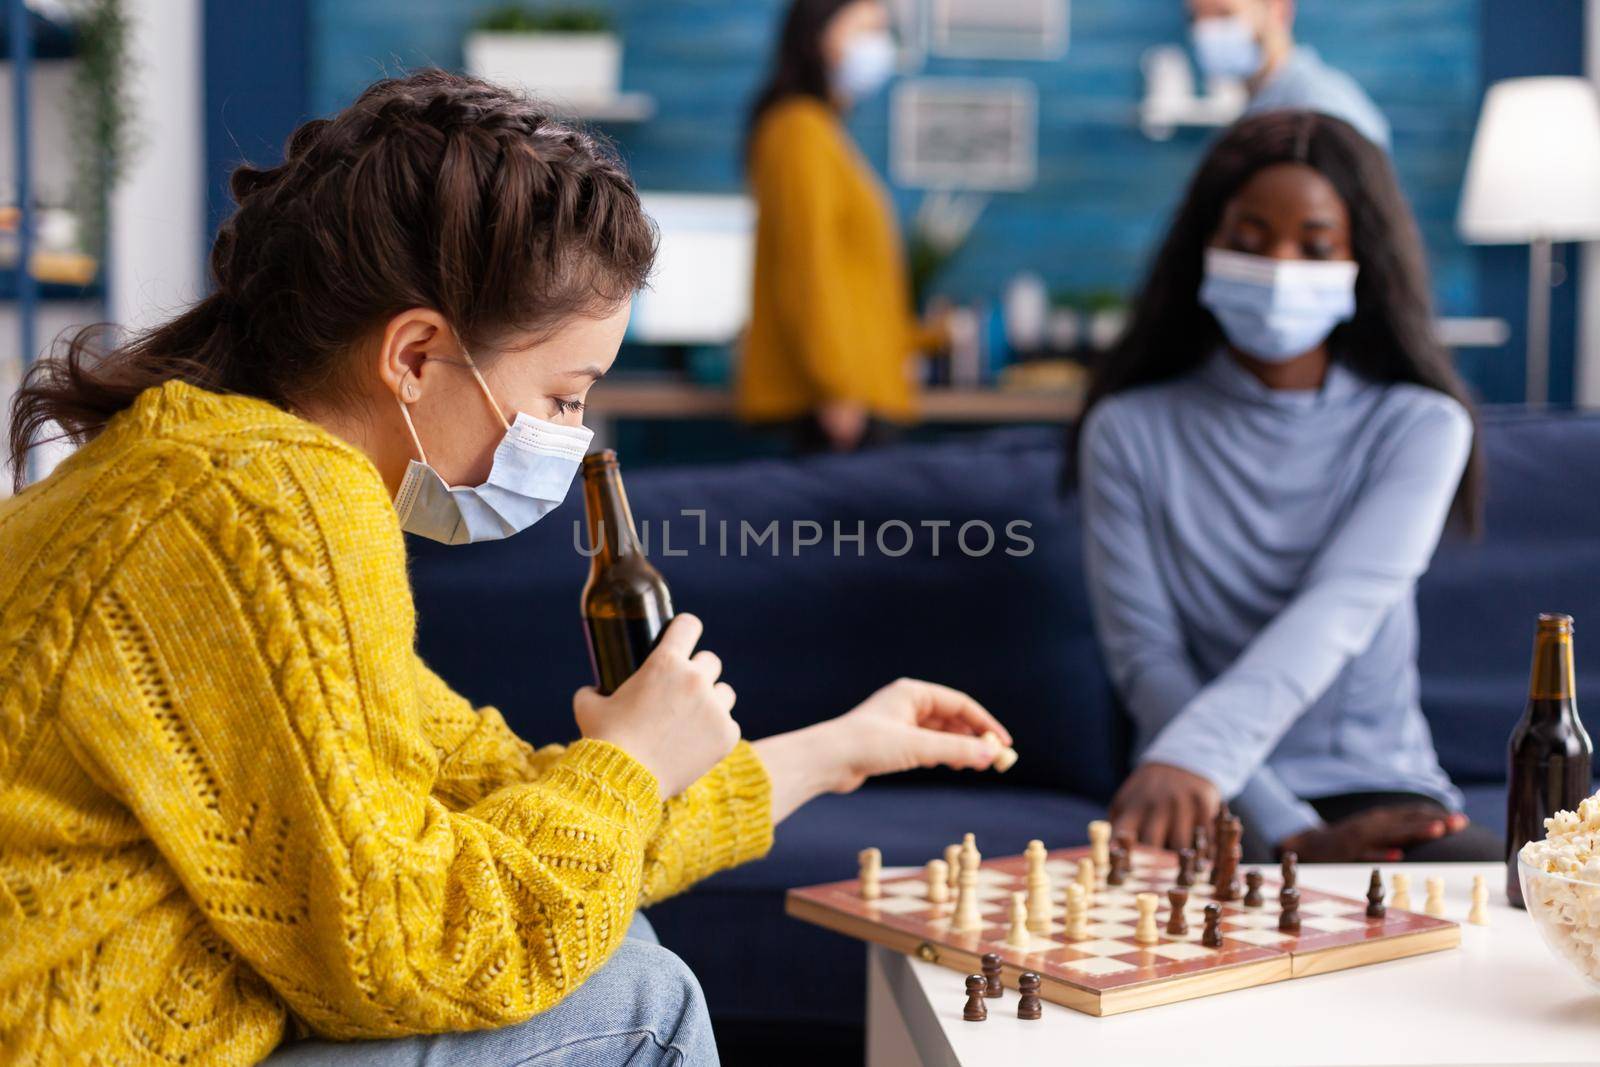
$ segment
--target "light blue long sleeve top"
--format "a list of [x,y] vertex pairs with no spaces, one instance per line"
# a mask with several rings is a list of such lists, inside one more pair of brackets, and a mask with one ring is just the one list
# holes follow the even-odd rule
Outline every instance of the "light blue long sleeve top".
[[1387,119],[1358,83],[1347,74],[1324,63],[1316,51],[1308,46],[1297,46],[1247,104],[1246,115],[1281,109],[1305,109],[1333,116],[1348,122],[1371,141],[1386,150],[1391,148],[1391,131]]
[[1473,423],[1461,404],[1439,392],[1407,384],[1376,385],[1336,362],[1317,391],[1272,391],[1223,351],[1182,379],[1119,393],[1097,405],[1084,425],[1079,455],[1088,577],[1098,634],[1113,682],[1136,725],[1141,761],[1175,765],[1210,779],[1251,827],[1271,844],[1321,823],[1306,799],[1365,791],[1418,791],[1458,811],[1463,800],[1439,765],[1419,699],[1415,586],[1434,553],[1470,451]]

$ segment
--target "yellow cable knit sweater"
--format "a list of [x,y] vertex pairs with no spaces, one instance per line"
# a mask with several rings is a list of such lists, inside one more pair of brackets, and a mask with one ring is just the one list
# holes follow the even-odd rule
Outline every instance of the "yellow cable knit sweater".
[[0,509],[0,1063],[250,1064],[277,1046],[292,1016],[330,1038],[374,1038],[506,1026],[550,1007],[604,963],[624,935],[636,907],[675,893],[713,872],[764,854],[771,841],[769,780],[746,744],[681,797],[663,804],[652,774],[618,748],[592,740],[535,750],[514,735],[494,708],[474,709],[418,660],[402,536],[383,483],[366,457],[319,428],[259,401],[218,396],[176,382],[150,391],[48,479]]

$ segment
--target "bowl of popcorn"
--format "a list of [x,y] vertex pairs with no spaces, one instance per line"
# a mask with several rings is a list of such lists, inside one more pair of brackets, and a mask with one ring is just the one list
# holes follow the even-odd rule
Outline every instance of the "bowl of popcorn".
[[1543,940],[1555,955],[1567,961],[1591,987],[1600,992],[1600,796],[1584,799],[1576,812],[1561,811],[1546,821],[1546,839],[1526,844],[1518,856],[1519,879],[1526,908]]

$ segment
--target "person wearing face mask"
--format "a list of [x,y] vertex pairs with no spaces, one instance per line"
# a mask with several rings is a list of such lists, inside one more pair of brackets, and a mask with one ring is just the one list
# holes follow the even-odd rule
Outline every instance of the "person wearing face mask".
[[902,245],[889,196],[854,144],[841,118],[851,107],[881,91],[893,74],[896,55],[887,9],[881,0],[793,0],[783,24],[772,71],[751,112],[746,144],[748,178],[758,211],[752,311],[736,383],[737,410],[747,422],[785,428],[798,452],[847,451],[892,440],[898,427],[915,417],[914,354],[944,347],[947,333],[938,321],[920,325],[914,316]]
[[0,1058],[8,1062],[151,1061],[217,1064],[716,1064],[716,1046],[695,976],[655,940],[639,909],[767,852],[775,825],[817,793],[851,791],[872,775],[922,766],[988,767],[1004,728],[966,695],[902,679],[839,718],[753,743],[741,740],[731,691],[693,616],[678,615],[640,670],[609,697],[585,688],[573,700],[578,741],[536,749],[513,733],[496,709],[473,707],[418,658],[402,530],[456,546],[513,536],[560,504],[591,437],[580,421],[585,396],[612,363],[654,256],[654,231],[621,164],[599,143],[508,90],[437,70],[374,83],[347,110],[298,128],[279,167],[234,171],[236,210],[221,228],[210,256],[216,291],[166,324],[100,354],[88,329],[34,369],[14,400],[9,441],[18,479],[41,431],[57,426],[83,447],[0,511],[0,963]]
[[1279,109],[1314,110],[1345,120],[1386,151],[1390,146],[1390,127],[1385,117],[1354,78],[1325,64],[1312,47],[1296,43],[1293,34],[1296,0],[1186,0],[1191,21],[1191,39],[1200,70],[1207,77],[1244,79],[1250,94],[1246,115]]
[[1461,796],[1439,765],[1419,699],[1415,589],[1449,520],[1470,531],[1478,521],[1482,470],[1468,393],[1432,332],[1428,276],[1419,236],[1385,155],[1347,123],[1310,111],[1276,111],[1244,120],[1223,136],[1201,165],[1148,276],[1125,336],[1093,372],[1085,418],[1069,440],[1082,496],[1089,586],[1103,655],[1139,736],[1137,766],[1113,799],[1113,823],[1148,844],[1181,848],[1225,799],[1242,819],[1254,858],[1291,850],[1307,861],[1498,860],[1502,842],[1461,815]]

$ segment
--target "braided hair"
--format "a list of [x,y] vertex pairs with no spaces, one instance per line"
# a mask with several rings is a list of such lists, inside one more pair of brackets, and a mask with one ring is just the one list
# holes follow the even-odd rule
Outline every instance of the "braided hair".
[[513,335],[541,335],[573,315],[608,313],[644,285],[653,262],[657,237],[626,171],[609,146],[582,130],[556,120],[532,101],[505,88],[438,69],[375,82],[341,113],[302,124],[289,139],[282,164],[268,169],[239,165],[229,183],[238,207],[220,228],[209,257],[214,292],[163,325],[102,353],[100,324],[73,331],[32,369],[13,401],[8,445],[19,488],[28,451],[52,422],[75,442],[90,438],[145,390],[171,380],[265,400],[286,409],[343,386],[354,349],[373,329],[409,307],[431,307],[447,319],[468,347],[489,352]]

